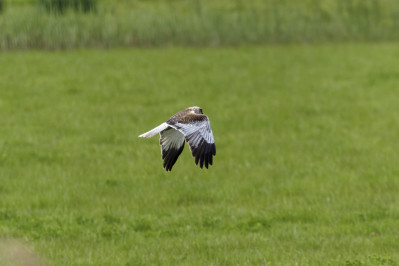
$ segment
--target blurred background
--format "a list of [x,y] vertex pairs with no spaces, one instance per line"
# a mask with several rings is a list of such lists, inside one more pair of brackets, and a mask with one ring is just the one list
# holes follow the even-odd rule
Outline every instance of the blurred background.
[[117,47],[178,45],[207,46],[250,44],[272,44],[356,41],[394,41],[399,39],[399,8],[395,0],[307,0],[301,1],[281,0],[254,0],[250,1],[238,0],[171,0],[114,0],[0,0],[0,45],[2,49],[26,49],[30,48],[67,49],[79,47]]
[[[397,0],[93,0],[0,0],[0,265],[331,265],[399,265],[399,163],[399,4]],[[217,148],[214,164],[207,170],[196,166],[187,145],[170,173],[163,170],[158,137],[143,139],[137,136],[160,124],[177,112],[190,106],[200,106],[209,117]]]

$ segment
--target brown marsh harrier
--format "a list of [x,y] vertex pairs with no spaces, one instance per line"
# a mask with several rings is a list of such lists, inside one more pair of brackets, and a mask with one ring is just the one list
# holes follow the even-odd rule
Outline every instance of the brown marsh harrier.
[[208,117],[204,115],[201,108],[195,106],[183,110],[174,115],[168,120],[155,128],[139,136],[149,138],[159,133],[160,135],[160,142],[163,162],[163,166],[166,171],[170,171],[183,150],[185,142],[187,142],[197,165],[200,163],[200,168],[203,168],[204,164],[206,168],[213,163],[213,158],[216,154],[216,149],[213,135]]

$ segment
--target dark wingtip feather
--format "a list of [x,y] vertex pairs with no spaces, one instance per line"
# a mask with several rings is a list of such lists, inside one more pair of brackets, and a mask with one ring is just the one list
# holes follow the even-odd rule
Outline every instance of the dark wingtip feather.
[[209,148],[208,159],[207,157],[208,160],[207,161],[209,165],[212,165],[212,155],[213,157],[212,152],[212,146],[210,146]]
[[206,151],[204,145],[201,150],[200,159],[200,167],[202,170],[204,163],[204,162]]
[[205,152],[204,145],[204,141],[203,138],[198,146],[198,151],[199,149],[198,155],[200,163],[200,168],[202,168],[204,164],[204,156]]
[[197,157],[199,152],[199,150],[200,149],[197,148],[193,149],[192,154],[193,157]]
[[211,152],[210,147],[207,143],[204,148],[205,149],[204,152],[204,161],[206,169],[208,169],[209,156],[210,152]]
[[175,159],[174,161],[174,158],[170,156],[169,156],[165,159],[166,165],[166,169],[167,171],[171,171],[173,166],[176,161]]
[[216,155],[216,148],[214,143],[209,143],[205,141],[206,140],[202,138],[199,142],[197,146],[191,146],[192,143],[190,142],[193,138],[189,136],[188,138],[186,135],[186,140],[189,144],[191,148],[192,155],[195,159],[195,164],[199,166],[201,169],[205,166],[207,170],[211,164],[212,166],[213,162],[213,156]]
[[164,167],[166,171],[171,171],[176,162],[178,158],[182,152],[184,148],[184,142],[183,144],[178,150],[174,149],[169,150],[165,151],[164,155],[162,156],[164,161],[163,163],[163,167]]
[[171,169],[169,166],[168,162],[166,159],[163,164],[163,168],[167,171],[170,171]]

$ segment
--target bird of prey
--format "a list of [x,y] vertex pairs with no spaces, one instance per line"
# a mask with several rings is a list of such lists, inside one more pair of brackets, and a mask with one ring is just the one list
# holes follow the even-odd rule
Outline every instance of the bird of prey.
[[139,136],[149,138],[159,133],[160,135],[160,143],[163,162],[163,166],[166,171],[170,171],[183,150],[185,142],[187,142],[197,165],[200,163],[200,168],[203,168],[204,164],[206,168],[213,163],[213,158],[216,154],[216,149],[213,135],[208,117],[204,115],[200,107],[194,106],[185,109],[173,115],[170,119],[151,130]]

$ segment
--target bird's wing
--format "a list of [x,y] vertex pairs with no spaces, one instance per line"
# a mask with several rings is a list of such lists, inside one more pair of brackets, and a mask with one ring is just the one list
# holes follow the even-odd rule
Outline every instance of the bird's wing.
[[152,137],[157,134],[166,129],[170,126],[165,123],[162,123],[162,124],[151,130],[147,132],[140,135],[139,137],[144,137],[148,138]]
[[185,138],[188,143],[196,164],[200,163],[200,168],[203,168],[204,163],[206,168],[213,163],[213,156],[216,155],[216,150],[215,143],[209,120],[206,115],[194,114],[190,114],[181,119],[170,119],[166,122],[169,126],[174,128],[178,130],[183,133]]
[[170,171],[184,148],[184,141],[185,143],[184,135],[179,131],[170,127],[160,132],[160,142],[162,155],[162,159],[164,160],[163,166],[166,171]]

